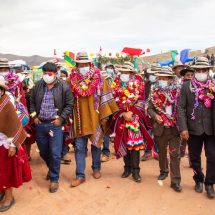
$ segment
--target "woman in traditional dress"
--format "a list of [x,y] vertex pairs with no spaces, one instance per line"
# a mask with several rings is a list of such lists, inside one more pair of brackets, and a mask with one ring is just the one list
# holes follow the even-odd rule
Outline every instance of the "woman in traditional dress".
[[0,212],[8,210],[15,202],[13,195],[13,188],[17,188],[23,184],[23,182],[27,182],[31,180],[31,172],[30,167],[28,162],[28,158],[25,149],[21,146],[26,138],[26,134],[20,121],[18,117],[15,109],[13,105],[10,101],[9,95],[4,94],[8,88],[5,83],[4,77],[0,76],[0,138]]

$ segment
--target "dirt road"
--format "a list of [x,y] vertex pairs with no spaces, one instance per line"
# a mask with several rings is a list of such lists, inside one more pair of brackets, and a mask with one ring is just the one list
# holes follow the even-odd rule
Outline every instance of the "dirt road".
[[15,191],[16,204],[5,214],[18,215],[62,215],[66,214],[79,215],[130,215],[128,214],[137,215],[198,215],[215,215],[215,199],[211,200],[207,198],[205,192],[202,194],[195,193],[193,189],[194,184],[192,180],[192,171],[188,166],[188,162],[187,158],[183,158],[181,163],[182,181],[183,190],[182,193],[176,193],[169,187],[170,183],[169,179],[165,180],[162,186],[157,180],[157,176],[159,173],[158,162],[155,160],[150,160],[145,162],[141,162],[141,170],[142,182],[138,184],[132,181],[131,178],[125,179],[120,178],[123,168],[123,161],[114,159],[102,165],[102,178],[98,180],[93,179],[91,172],[91,157],[90,152],[87,159],[87,182],[76,188],[70,188],[70,181],[75,175],[75,169],[74,154],[71,152],[72,164],[68,166],[64,165],[61,166],[61,171],[60,188],[58,192],[52,195],[48,191],[48,182],[44,179],[48,170],[40,158],[35,146],[32,148],[32,159],[31,163],[33,175],[33,180]]

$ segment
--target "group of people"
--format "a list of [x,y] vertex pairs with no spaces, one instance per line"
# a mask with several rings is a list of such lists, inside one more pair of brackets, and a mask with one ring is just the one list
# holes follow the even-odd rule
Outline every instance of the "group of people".
[[[10,66],[6,59],[0,59],[0,183],[0,211],[6,211],[15,203],[12,190],[31,180],[31,172],[29,162],[31,143],[36,142],[41,157],[44,161],[48,169],[46,178],[50,181],[49,192],[54,193],[59,189],[59,179],[60,167],[62,160],[68,164],[71,160],[67,157],[69,150],[68,143],[73,143],[75,149],[76,177],[71,183],[71,187],[77,187],[86,181],[86,156],[89,142],[91,146],[92,162],[92,174],[95,179],[101,178],[101,163],[110,160],[109,142],[113,140],[116,157],[124,159],[124,170],[121,177],[126,178],[131,175],[135,182],[141,182],[140,169],[140,160],[146,160],[153,156],[159,161],[160,173],[157,180],[165,180],[170,173],[171,181],[170,187],[177,192],[181,192],[181,185],[180,160],[185,154],[187,144],[190,165],[194,172],[195,191],[202,194],[204,185],[209,198],[215,198],[214,184],[215,180],[215,173],[214,169],[215,163],[215,81],[209,72],[213,68],[206,57],[198,57],[192,65],[187,65],[177,62],[171,67],[166,66],[162,67],[155,62],[143,73],[136,70],[133,63],[128,62],[116,67],[109,62],[102,72],[93,65],[86,52],[78,52],[75,58],[76,65],[69,74],[65,71],[60,71],[56,63],[48,62],[43,65],[43,78],[31,89],[25,88],[17,75],[10,71]],[[206,175],[204,175],[201,164],[201,156],[203,145],[205,150],[206,158]],[[140,150],[144,150],[144,155],[140,157]]]

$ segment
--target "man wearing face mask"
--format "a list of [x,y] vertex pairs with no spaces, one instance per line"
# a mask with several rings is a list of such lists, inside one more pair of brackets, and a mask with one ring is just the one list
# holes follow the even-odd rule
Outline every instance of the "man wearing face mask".
[[[215,173],[214,169],[215,165],[215,151],[213,123],[214,119],[213,117],[214,111],[213,102],[214,104],[214,85],[213,81],[209,77],[209,70],[211,67],[209,64],[208,59],[204,57],[198,57],[195,63],[192,67],[195,71],[193,79],[184,83],[181,90],[178,109],[179,114],[179,118],[178,123],[181,134],[181,138],[188,141],[189,156],[192,166],[194,173],[193,178],[195,182],[195,190],[198,194],[203,192],[203,184],[204,182],[208,198],[215,198],[215,192],[213,186],[215,182]],[[203,144],[205,151],[207,165],[206,166],[206,176],[203,175],[201,164],[201,155]]]
[[71,186],[76,187],[85,182],[86,154],[87,145],[89,139],[91,143],[92,163],[93,177],[98,180],[101,176],[101,147],[103,138],[103,134],[107,128],[108,121],[112,114],[119,110],[118,109],[111,90],[108,84],[107,80],[103,79],[101,76],[100,70],[94,67],[86,52],[78,52],[75,60],[76,66],[71,73],[69,80],[69,83],[73,92],[75,99],[75,106],[73,114],[74,118],[74,129],[75,145],[76,149],[75,153],[76,167],[76,178],[72,182]]
[[140,150],[144,149],[145,144],[147,144],[150,150],[154,144],[152,139],[147,130],[151,128],[147,116],[145,115],[144,104],[144,83],[142,78],[137,72],[134,68],[134,65],[130,62],[126,62],[119,70],[121,74],[117,76],[112,84],[112,87],[115,99],[119,107],[120,111],[116,113],[113,117],[113,125],[115,137],[114,138],[114,146],[117,159],[123,157],[124,161],[124,171],[121,177],[126,178],[132,174],[133,179],[136,183],[141,181],[139,162],[140,164]]
[[177,85],[174,84],[174,75],[170,67],[162,67],[161,71],[156,74],[158,78],[158,82],[152,87],[151,94],[149,102],[148,111],[149,116],[153,119],[153,133],[155,137],[155,140],[158,144],[159,164],[160,170],[160,174],[157,180],[163,180],[167,178],[169,171],[168,167],[167,152],[167,148],[169,145],[170,162],[170,166],[171,188],[175,190],[176,192],[180,192],[182,189],[180,185],[181,178],[180,171],[180,139],[179,132],[176,125],[177,107],[177,102],[179,91]]
[[[102,162],[106,162],[110,160],[110,148],[109,150],[110,139],[109,135],[105,135],[103,139],[103,145],[101,159]],[[109,62],[108,62],[106,66],[105,65],[105,69],[107,76],[106,74],[105,78],[108,82],[108,83],[110,87],[115,77],[115,68],[113,64]]]
[[180,61],[176,61],[172,67],[172,69],[175,75],[176,75],[175,80],[178,85],[180,85],[182,80],[180,73],[180,71],[186,66]]
[[[183,83],[188,81],[192,80],[192,79],[194,75],[195,70],[189,66],[185,66],[180,72],[181,77],[182,77],[181,85],[182,87]],[[182,139],[181,142],[180,151],[181,157],[184,157],[186,152],[187,141],[186,139]],[[192,165],[188,156],[190,168]]]
[[73,104],[73,98],[71,90],[69,86],[65,83],[57,78],[57,68],[54,63],[48,62],[43,67],[43,79],[38,82],[32,90],[30,101],[30,110],[31,116],[34,120],[35,125],[36,129],[36,140],[40,153],[40,155],[45,162],[49,170],[47,176],[47,180],[51,181],[49,190],[52,194],[57,191],[59,186],[58,182],[59,178],[60,167],[62,147],[63,141],[63,135],[62,126],[66,121],[69,116],[72,112]]
[[[153,87],[157,80],[157,78],[156,73],[160,71],[161,69],[161,68],[160,64],[156,63],[153,63],[149,69],[147,69],[147,72],[145,76],[146,77],[145,86],[145,96],[146,104],[148,104],[148,102],[149,96],[151,92],[151,88]],[[158,157],[158,147],[155,141],[154,149],[153,151],[146,148],[144,155],[141,157],[141,161],[145,161],[153,157],[157,159]],[[147,105],[145,108],[147,109]],[[153,152],[154,150],[154,154]],[[151,130],[150,131],[151,133]]]

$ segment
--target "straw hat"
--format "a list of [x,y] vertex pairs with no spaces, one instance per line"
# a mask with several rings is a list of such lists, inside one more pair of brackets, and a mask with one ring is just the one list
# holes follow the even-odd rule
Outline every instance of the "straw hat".
[[214,67],[210,65],[208,59],[205,57],[198,57],[195,62],[195,64],[191,66],[191,67],[195,69],[202,68],[208,68],[209,69]]
[[0,76],[0,87],[5,88],[3,89],[8,90],[8,87],[6,85],[5,80],[3,76]]
[[147,68],[147,73],[150,74],[154,74],[160,71],[161,71],[162,68],[159,63],[152,63],[150,68],[148,70]]
[[118,69],[119,72],[130,72],[137,73],[137,70],[134,68],[134,64],[130,62],[125,62],[123,66],[119,68]]
[[155,76],[162,77],[160,76],[165,77],[174,77],[175,75],[174,76],[173,72],[171,68],[167,66],[163,66],[160,71],[155,74]]
[[79,63],[89,63],[93,61],[89,59],[87,52],[78,52],[76,56],[76,60],[75,58],[74,62]]
[[172,67],[173,70],[178,67],[185,67],[185,65],[180,61],[175,61],[173,66]]
[[10,68],[10,66],[8,60],[9,59],[4,58],[0,58],[0,68]]

